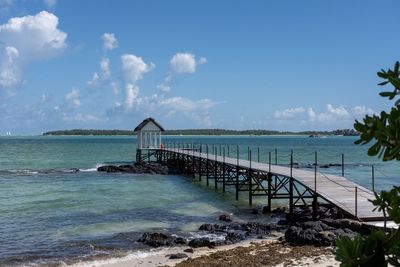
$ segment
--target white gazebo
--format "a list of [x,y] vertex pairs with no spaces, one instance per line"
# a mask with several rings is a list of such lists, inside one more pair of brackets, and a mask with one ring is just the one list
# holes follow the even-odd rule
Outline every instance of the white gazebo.
[[[147,157],[150,161],[150,157],[154,154],[158,152],[156,151],[162,147],[161,134],[164,130],[164,128],[152,118],[150,117],[141,122],[134,130],[137,134],[137,142],[136,161],[139,162],[143,161]],[[142,153],[144,149],[147,150],[147,154]]]
[[165,131],[164,130],[163,127],[152,118],[151,117],[142,121],[134,130],[137,134],[137,148],[138,150],[145,149],[159,149],[161,146],[161,132]]

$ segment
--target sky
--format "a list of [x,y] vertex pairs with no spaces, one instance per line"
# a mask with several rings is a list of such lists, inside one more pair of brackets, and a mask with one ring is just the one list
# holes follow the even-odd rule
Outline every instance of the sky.
[[152,117],[167,129],[219,128],[232,129],[261,129],[289,131],[318,130],[330,130],[352,127],[355,120],[390,108],[391,102],[378,96],[383,89],[377,85],[380,81],[375,73],[382,68],[391,68],[400,57],[400,15],[400,1],[350,1],[346,0],[328,1],[313,0],[305,1],[238,1],[191,1],[59,0],[0,0],[0,134],[31,135],[53,130],[82,128],[87,129],[132,129],[145,118]]

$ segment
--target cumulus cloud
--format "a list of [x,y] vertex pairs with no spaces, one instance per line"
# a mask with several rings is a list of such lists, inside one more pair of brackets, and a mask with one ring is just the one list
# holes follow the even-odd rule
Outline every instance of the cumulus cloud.
[[365,106],[355,106],[349,109],[347,109],[341,105],[335,106],[331,104],[327,104],[324,111],[317,112],[311,107],[307,108],[303,106],[274,111],[274,118],[278,121],[282,123],[286,121],[291,123],[296,122],[301,125],[309,125],[315,127],[316,123],[321,124],[333,124],[339,127],[346,125],[346,127],[349,127],[349,123],[354,121],[357,118],[361,116],[374,114],[374,110]]
[[126,94],[125,103],[125,108],[129,109],[134,107],[138,105],[139,100],[139,88],[136,84],[138,80],[142,79],[144,74],[152,70],[156,66],[152,63],[148,63],[150,64],[145,63],[141,57],[136,56],[132,54],[126,54],[121,56],[122,70],[124,75],[125,83],[125,90]]
[[23,82],[22,73],[24,66],[33,61],[53,57],[59,54],[67,47],[66,40],[67,34],[58,28],[58,19],[54,14],[44,11],[33,16],[15,17],[10,19],[7,23],[0,25],[0,48],[3,52],[0,52],[0,87],[14,86]]
[[118,41],[115,36],[114,33],[104,33],[102,36],[103,44],[103,48],[106,50],[112,50],[118,47]]
[[80,98],[80,94],[79,89],[77,89],[73,88],[70,92],[65,95],[65,102],[66,102],[68,106],[76,108],[81,106]]
[[152,70],[155,66],[153,63],[148,63],[150,64],[145,63],[141,57],[136,56],[132,54],[125,54],[121,56],[122,68],[124,75],[125,81],[128,83],[135,83],[139,80],[142,79],[144,74]]
[[318,116],[318,121],[324,123],[329,123],[340,120],[346,120],[350,119],[349,112],[342,106],[334,107],[333,105],[329,104],[327,104],[326,107],[326,112],[320,113]]
[[177,53],[171,58],[170,62],[170,66],[172,70],[176,73],[194,73],[198,64],[203,64],[207,62],[206,58],[205,57],[201,57],[199,61],[197,62],[194,54],[188,53]]
[[353,111],[355,116],[357,116],[372,115],[376,112],[371,108],[367,108],[366,106],[354,106],[356,107],[352,108]]
[[126,89],[125,107],[129,109],[134,107],[140,104],[139,97],[139,88],[134,84],[130,84],[129,82],[126,86],[125,91]]
[[99,86],[105,81],[106,81],[110,78],[111,74],[111,71],[109,66],[109,62],[110,62],[108,58],[102,58],[102,60],[100,62],[101,77],[97,72],[94,72],[92,78],[87,83],[89,87],[94,88],[98,87]]
[[109,65],[110,62],[108,58],[103,58],[100,63],[100,67],[102,72],[102,78],[105,80],[109,78],[110,78],[111,73]]

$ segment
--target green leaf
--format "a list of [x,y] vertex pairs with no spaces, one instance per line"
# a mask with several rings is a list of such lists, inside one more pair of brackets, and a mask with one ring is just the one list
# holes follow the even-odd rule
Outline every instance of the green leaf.
[[[391,97],[393,94],[393,92],[382,92],[378,94],[381,96],[384,97]],[[387,81],[386,83],[388,83]]]
[[397,73],[399,72],[399,66],[400,64],[398,60],[395,64],[394,68],[394,72]]

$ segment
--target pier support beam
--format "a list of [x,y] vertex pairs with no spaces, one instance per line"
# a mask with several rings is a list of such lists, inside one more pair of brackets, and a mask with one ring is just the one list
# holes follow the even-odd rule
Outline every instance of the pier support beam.
[[272,174],[270,173],[268,173],[268,182],[267,180],[268,184],[268,212],[271,212],[272,206],[271,208],[272,200],[271,189],[272,183],[271,185],[272,181]]

